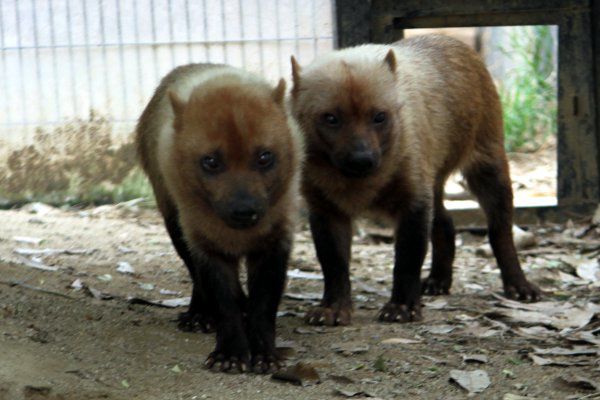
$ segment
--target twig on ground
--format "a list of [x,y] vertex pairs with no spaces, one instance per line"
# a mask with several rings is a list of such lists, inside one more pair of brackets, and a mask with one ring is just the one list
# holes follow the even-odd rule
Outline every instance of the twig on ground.
[[0,280],[0,284],[3,284],[12,287],[17,286],[31,290],[40,292],[57,296],[65,298],[72,300],[77,300],[75,298],[66,294],[46,289],[30,285],[20,281],[8,281]]

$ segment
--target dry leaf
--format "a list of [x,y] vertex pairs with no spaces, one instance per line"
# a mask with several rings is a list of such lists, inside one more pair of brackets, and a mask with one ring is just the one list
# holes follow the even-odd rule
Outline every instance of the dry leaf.
[[367,397],[369,398],[374,396],[366,392],[362,391],[358,391],[346,390],[338,388],[334,389],[334,394],[335,394],[348,398]]
[[14,235],[13,240],[20,243],[24,243],[28,244],[39,245],[44,239],[32,237],[22,236],[15,236]]
[[322,280],[324,275],[315,273],[305,272],[298,269],[293,269],[295,270],[289,270],[286,275],[290,278],[298,279],[313,280]]
[[557,366],[561,367],[578,366],[588,366],[592,364],[588,361],[575,361],[573,362],[569,361],[565,361],[541,357],[534,354],[528,354],[528,356],[536,365],[543,366]]
[[351,355],[365,353],[369,351],[370,347],[366,344],[348,343],[344,343],[340,344],[335,344],[331,346],[332,350],[345,356],[349,356]]
[[190,303],[191,297],[174,298],[170,299],[156,300],[150,300],[137,297],[128,297],[127,300],[130,304],[141,304],[150,305],[169,308],[182,307],[187,307]]
[[456,383],[462,388],[466,390],[470,393],[481,393],[491,384],[488,374],[482,370],[466,371],[454,369],[450,371],[450,381]]
[[600,391],[600,384],[598,381],[592,380],[588,378],[576,375],[570,375],[572,376],[560,377],[559,379],[564,385],[575,388],[579,389],[588,390]]
[[135,272],[134,269],[129,262],[123,261],[121,261],[117,263],[117,271],[123,274],[132,274]]
[[422,343],[422,340],[415,339],[395,338],[388,338],[390,339],[386,339],[381,342],[382,345],[388,345],[407,344],[415,344]]
[[302,301],[309,300],[313,301],[320,300],[322,296],[320,293],[311,293],[307,292],[301,293],[295,293],[288,292],[284,293],[284,297],[285,297],[292,300],[298,300]]
[[478,354],[473,354],[469,355],[462,355],[463,362],[468,363],[478,363],[483,364],[488,362],[488,358],[486,355]]
[[574,346],[573,348],[569,348],[555,347],[544,349],[534,347],[534,354],[549,355],[569,356],[586,355],[595,355],[600,354],[600,348],[583,346]]
[[278,371],[272,374],[272,379],[280,380],[303,386],[313,385],[321,382],[317,370],[309,364],[302,363],[298,363],[294,365]]
[[427,326],[423,327],[423,331],[429,333],[438,335],[442,335],[447,334],[453,331],[457,328],[456,326],[448,325],[438,325],[434,326]]
[[438,298],[432,301],[423,303],[425,307],[429,308],[433,310],[439,310],[447,308],[448,304],[449,303],[445,300],[440,298]]

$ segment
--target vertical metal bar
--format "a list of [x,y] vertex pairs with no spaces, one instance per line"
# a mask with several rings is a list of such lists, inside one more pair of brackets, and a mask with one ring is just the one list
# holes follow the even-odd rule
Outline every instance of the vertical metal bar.
[[10,111],[8,95],[8,83],[7,85],[8,77],[8,73],[6,60],[5,47],[4,20],[4,13],[2,3],[0,0],[0,53],[2,64],[3,77],[2,82],[4,95],[3,99],[5,111],[4,117],[6,118],[3,122],[8,123],[9,116],[11,115]]
[[56,43],[56,39],[54,17],[54,9],[52,6],[52,2],[47,1],[49,17],[50,29],[50,40],[52,49],[51,51],[53,70],[53,77],[54,99],[56,112],[54,120],[58,122],[61,118],[61,103],[59,95],[58,68],[57,64],[56,49],[55,50]]
[[157,39],[156,36],[156,21],[155,8],[155,4],[154,0],[150,0],[151,23],[151,33],[152,41],[153,63],[155,79],[155,82],[158,82],[159,78],[157,53],[156,44]]
[[264,56],[263,51],[264,53],[263,43],[262,18],[262,11],[261,0],[256,0],[257,17],[258,33],[259,58],[261,74],[265,74],[264,65]]
[[92,87],[92,73],[90,51],[89,28],[87,8],[87,0],[82,0],[81,3],[84,28],[85,59],[86,65],[87,89],[87,95],[89,99],[90,110],[94,110],[94,99]]
[[206,58],[205,62],[209,62],[211,61],[210,52],[210,46],[208,42],[208,24],[207,7],[206,0],[202,0],[203,12],[203,26],[204,30],[205,54]]
[[318,41],[317,24],[316,20],[317,16],[316,4],[316,0],[311,0],[311,17],[312,25],[313,47],[313,59],[316,58],[318,51]]
[[175,64],[174,40],[173,21],[172,4],[172,0],[168,0],[168,5],[167,9],[168,13],[168,20],[169,42],[169,47],[171,59],[171,68],[174,68]]
[[283,76],[282,64],[281,55],[282,57],[281,41],[281,37],[280,16],[280,12],[279,1],[275,0],[275,13],[276,19],[275,17],[276,29],[276,38],[277,60],[278,70],[279,76]]
[[245,41],[244,16],[243,9],[242,0],[238,0],[238,1],[240,24],[241,47],[242,64],[245,68],[246,66],[246,48]]
[[79,108],[77,99],[76,84],[74,66],[73,44],[72,31],[72,25],[70,0],[66,0],[66,4],[67,26],[68,48],[69,58],[69,72],[70,76],[71,90],[73,106],[73,112],[76,117],[79,113]]
[[191,33],[190,26],[191,28],[190,17],[189,0],[185,0],[184,6],[185,18],[186,31],[187,49],[188,59],[188,63],[192,62],[191,40]]
[[109,107],[111,98],[110,91],[107,56],[106,49],[106,32],[105,27],[104,2],[100,0],[99,5],[100,28],[101,40],[101,52],[102,56],[104,77],[105,95],[105,108],[104,112],[109,113],[112,111]]
[[299,36],[299,24],[298,5],[297,0],[293,0],[294,26],[294,50],[296,57],[299,57],[300,53]]
[[115,0],[116,9],[118,45],[120,68],[121,77],[122,97],[122,102],[121,119],[126,119],[129,104],[128,99],[128,92],[127,88],[128,86],[126,78],[125,64],[124,55],[123,36],[122,31],[122,23],[121,18],[122,16],[120,4],[120,0]]
[[227,37],[226,22],[225,24],[226,19],[225,12],[225,5],[224,0],[220,0],[221,10],[221,17],[222,39],[223,43],[224,63],[227,64],[228,62],[228,50],[226,42]]
[[37,95],[35,96],[37,100],[38,116],[38,122],[42,117],[44,113],[44,108],[42,104],[44,100],[42,94],[43,91],[41,81],[42,81],[40,65],[39,44],[38,29],[37,12],[35,2],[35,0],[31,0],[32,16],[33,29],[34,51],[34,55],[36,74],[36,85]]
[[15,1],[15,11],[17,34],[17,40],[18,62],[20,75],[19,77],[21,101],[22,113],[22,121],[26,123],[27,119],[26,115],[27,113],[27,109],[25,99],[25,90],[23,68],[22,40],[21,35],[21,22],[19,8],[19,2]]
[[138,95],[138,102],[142,103],[144,99],[143,99],[142,95],[143,91],[142,72],[141,67],[141,55],[140,44],[139,23],[138,0],[133,0],[134,38],[135,44],[136,57],[137,71]]

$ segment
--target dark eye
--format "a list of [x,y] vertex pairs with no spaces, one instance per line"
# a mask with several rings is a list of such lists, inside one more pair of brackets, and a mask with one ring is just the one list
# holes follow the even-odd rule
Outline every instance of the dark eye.
[[322,121],[326,124],[332,127],[335,127],[339,125],[339,119],[334,115],[330,113],[326,113],[321,116]]
[[258,166],[262,169],[264,169],[268,168],[272,166],[275,160],[275,157],[273,153],[269,151],[263,151],[258,155],[257,162]]
[[385,112],[378,112],[373,118],[373,123],[378,124],[385,122],[387,117]]
[[204,157],[203,157],[201,162],[202,166],[205,171],[213,173],[217,172],[221,169],[222,165],[218,158],[213,156],[206,156]]

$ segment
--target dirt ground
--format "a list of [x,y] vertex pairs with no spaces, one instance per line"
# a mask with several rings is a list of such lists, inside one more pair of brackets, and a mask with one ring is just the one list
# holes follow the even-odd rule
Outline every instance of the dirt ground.
[[[299,387],[268,376],[212,373],[203,368],[204,359],[214,346],[214,335],[178,332],[174,318],[186,308],[143,304],[142,299],[152,301],[188,297],[191,285],[187,272],[175,254],[157,212],[133,202],[82,210],[63,210],[36,204],[0,213],[0,400],[39,399],[63,400],[112,399],[312,399],[352,397],[443,399],[461,399],[470,396],[485,399],[600,399],[600,273],[598,265],[600,230],[592,221],[574,221],[563,226],[552,225],[528,227],[536,243],[519,252],[527,275],[545,291],[543,302],[525,306],[502,299],[498,270],[482,248],[487,238],[465,230],[458,235],[452,295],[424,298],[424,321],[410,324],[381,324],[374,318],[386,300],[391,286],[392,256],[391,231],[365,223],[358,224],[354,241],[352,267],[355,314],[352,327],[310,327],[303,324],[302,315],[320,296],[322,281],[306,225],[299,226],[286,292],[276,327],[281,348],[288,354],[287,365],[302,362],[318,371],[320,382],[306,381]],[[465,385],[480,393],[470,393],[449,378],[465,372],[472,372]],[[428,274],[429,257],[423,275]]]

